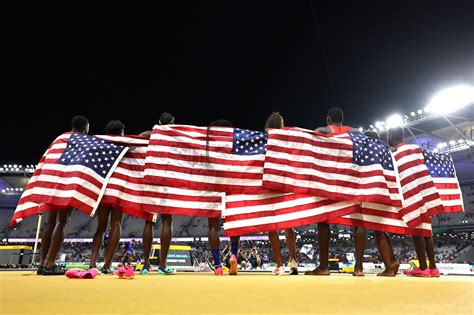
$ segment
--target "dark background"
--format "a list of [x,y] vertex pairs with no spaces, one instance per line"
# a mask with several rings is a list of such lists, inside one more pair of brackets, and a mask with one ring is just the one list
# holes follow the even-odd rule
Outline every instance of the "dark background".
[[229,119],[239,128],[262,129],[266,117],[273,111],[281,111],[287,124],[311,129],[324,124],[327,108],[340,105],[345,111],[347,124],[354,126],[367,126],[396,112],[406,113],[423,107],[438,90],[454,84],[474,82],[474,1],[390,1],[356,2],[326,1],[248,2],[228,1],[182,2],[154,1],[154,5],[131,1],[127,4],[70,2],[66,5],[40,3],[34,7],[22,2],[16,8],[2,8],[1,51],[1,127],[2,141],[0,163],[36,163],[45,149],[57,135],[70,129],[70,120],[75,113],[89,117],[92,134],[101,133],[108,119],[120,119],[125,123],[129,134],[149,130],[163,111],[174,114],[177,123],[203,125],[219,118]]

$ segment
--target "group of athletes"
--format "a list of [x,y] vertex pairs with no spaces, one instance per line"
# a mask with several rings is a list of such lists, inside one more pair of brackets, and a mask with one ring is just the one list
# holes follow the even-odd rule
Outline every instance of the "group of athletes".
[[[72,209],[48,210],[48,221],[42,234],[40,264],[37,271],[37,275],[61,275],[66,272],[62,267],[54,264],[64,238],[64,231],[71,213]],[[90,262],[90,268],[97,268],[97,261],[104,235],[110,223],[108,242],[104,254],[104,264],[100,270],[102,274],[111,274],[115,271],[110,267],[120,239],[122,215],[122,211],[108,206],[99,206],[97,213],[98,226],[93,238]],[[409,272],[409,275],[423,277],[439,277],[440,273],[436,266],[434,245],[432,237],[412,236],[415,249],[419,262],[419,267]],[[330,225],[326,222],[318,222],[319,266],[313,270],[305,272],[305,275],[330,275],[329,262]],[[385,270],[377,275],[392,277],[397,274],[399,266],[394,254],[389,234],[379,231],[375,231],[377,248],[385,266]],[[172,237],[172,214],[161,214],[161,232],[160,236],[161,250],[158,273],[164,275],[173,275],[177,271],[166,264],[167,257]],[[218,218],[208,218],[209,242],[215,275],[223,275],[219,235],[220,223]],[[335,107],[329,110],[326,117],[327,125],[316,129],[316,131],[324,134],[339,133],[352,130],[352,128],[344,125],[344,117],[342,109]],[[354,233],[356,260],[353,276],[364,276],[362,263],[366,244],[366,231],[364,227],[354,226]],[[141,271],[142,276],[148,274],[151,269],[149,260],[153,238],[153,231],[154,221],[146,220],[144,225],[143,234],[144,267]],[[276,265],[273,275],[282,275],[286,272],[283,262],[278,231],[269,231],[268,235]],[[298,263],[296,257],[296,239],[294,229],[290,228],[284,231],[290,258],[290,275],[298,275]],[[229,275],[238,275],[238,266],[239,236],[232,236],[230,246]],[[89,120],[83,116],[75,116],[72,120],[72,133],[88,134],[89,129]],[[388,143],[392,150],[403,142],[403,128],[393,128],[388,131]],[[125,135],[125,125],[117,120],[112,120],[105,126],[104,133],[108,135]],[[284,118],[278,113],[273,113],[267,118],[264,128],[266,132],[271,128],[284,128]],[[163,113],[159,119],[158,124],[164,125],[174,124],[175,119],[170,113]],[[232,127],[232,122],[221,119],[211,122],[210,126]],[[129,263],[133,254],[133,247],[130,243],[124,253],[125,261]],[[379,140],[379,135],[372,131],[365,131],[366,136]],[[150,137],[152,131],[145,131],[139,135],[146,137]],[[428,266],[426,258],[430,261]]]

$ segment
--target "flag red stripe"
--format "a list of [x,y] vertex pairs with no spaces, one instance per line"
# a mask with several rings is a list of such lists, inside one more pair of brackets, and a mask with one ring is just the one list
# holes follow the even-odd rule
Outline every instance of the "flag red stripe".
[[[148,157],[164,158],[173,160],[186,161],[196,163],[200,163],[219,164],[233,166],[261,167],[263,167],[264,159],[246,160],[240,160],[233,158],[228,159],[213,157],[208,157],[204,155],[193,155],[177,154],[169,152],[159,152],[152,151],[148,152]],[[150,162],[151,165],[160,165],[160,163],[157,163],[156,160],[151,160],[147,162],[147,169]],[[191,163],[188,165],[192,165]]]
[[[313,224],[326,221],[332,218],[338,217],[350,214],[356,212],[358,207],[353,205],[342,209],[309,217],[302,218],[298,219],[274,223],[251,226],[239,227],[240,228],[225,229],[224,233],[227,236],[237,236],[242,235],[253,234],[278,230],[282,230],[300,226]],[[226,215],[226,221],[228,218]]]
[[339,174],[344,175],[351,176],[359,178],[366,178],[374,176],[383,176],[387,182],[396,182],[396,177],[385,174],[385,172],[381,170],[363,171],[359,171],[351,169],[345,168],[328,167],[324,166],[317,165],[313,163],[307,162],[303,162],[285,159],[272,157],[265,157],[265,163],[281,164],[292,167],[306,169],[310,169],[327,173]]
[[[159,140],[151,140],[149,145],[156,146],[161,146],[173,148],[179,148],[184,150],[182,151],[188,151],[196,150],[207,151],[217,153],[228,154],[232,154],[232,147],[222,147],[212,146],[212,143],[209,144],[209,146],[197,144],[198,143],[182,142],[175,141]],[[151,153],[155,150],[150,150]]]
[[385,204],[395,206],[401,206],[401,200],[393,200],[388,196],[377,194],[355,195],[340,193],[331,192],[323,189],[307,188],[289,184],[264,180],[263,182],[263,186],[273,192],[278,191],[290,192],[324,198],[341,201],[358,202],[369,202]]
[[[282,171],[269,168],[265,170],[266,174],[275,175],[279,176],[286,177],[298,180],[305,180],[310,181],[314,183],[319,183],[328,185],[337,186],[343,188],[363,189],[378,188],[386,189],[392,193],[398,193],[398,189],[396,187],[392,188],[387,187],[386,183],[377,181],[365,184],[358,182],[352,182],[340,180],[331,180],[326,177],[322,177],[314,175],[306,174],[297,174],[290,172],[286,171]],[[365,174],[369,174],[372,172],[368,172]],[[373,176],[376,176],[374,171]]]

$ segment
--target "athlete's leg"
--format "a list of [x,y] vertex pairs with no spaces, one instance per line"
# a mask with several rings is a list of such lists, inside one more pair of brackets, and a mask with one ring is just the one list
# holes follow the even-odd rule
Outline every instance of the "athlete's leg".
[[[214,261],[214,265],[217,269],[217,267],[221,267],[220,246],[220,242],[218,233],[220,228],[218,218],[208,218],[209,232],[209,244],[211,249],[211,253]],[[219,274],[221,274],[222,269],[220,269]]]
[[419,264],[421,270],[425,270],[427,268],[426,257],[426,251],[427,245],[424,237],[420,236],[412,236],[413,241],[416,253],[418,258]]
[[143,244],[144,262],[144,266],[149,267],[150,267],[150,264],[149,259],[152,245],[153,237],[153,227],[154,223],[151,221],[145,221],[145,224],[143,232]]
[[111,216],[110,223],[111,228],[110,235],[108,245],[105,252],[104,263],[103,269],[104,268],[109,270],[116,250],[120,239],[121,231],[122,212],[116,209],[111,208],[110,213],[111,213],[110,218]]
[[42,235],[41,246],[41,257],[40,266],[43,266],[45,264],[50,245],[53,232],[56,225],[57,214],[57,210],[53,210],[48,212],[48,219],[46,231],[44,231]]
[[365,228],[356,226],[354,229],[355,254],[356,261],[353,274],[355,276],[364,276],[363,267],[363,257],[366,247],[366,232]]
[[432,237],[425,237],[426,249],[427,254],[429,262],[429,268],[432,269],[436,269],[435,254],[435,250],[434,243]]
[[320,264],[315,270],[305,272],[306,275],[330,275],[329,266],[329,250],[330,232],[330,228],[329,224],[325,223],[318,223],[318,240],[320,251]]
[[375,237],[376,235],[376,242],[379,253],[385,266],[385,270],[377,275],[380,276],[387,276],[392,277],[396,275],[392,269],[392,264],[390,252],[391,252],[391,248],[389,243],[383,232],[376,232]]
[[64,230],[66,226],[72,209],[63,209],[58,211],[57,215],[56,224],[52,235],[51,244],[48,253],[48,257],[45,266],[51,268],[55,261],[62,244],[64,240]]
[[161,268],[165,268],[166,266],[166,262],[169,249],[171,243],[172,235],[172,215],[166,214],[162,214],[161,217],[162,223],[162,227],[160,239],[161,245],[160,259],[160,263],[159,267]]
[[394,255],[393,247],[391,241],[391,239],[388,233],[384,233],[384,236],[389,247],[389,251],[391,264],[391,268],[395,275],[397,274],[400,264],[397,260]]
[[108,219],[111,208],[102,206],[97,209],[97,216],[98,224],[96,232],[94,235],[92,244],[91,249],[90,268],[97,268],[96,263],[97,259],[103,240],[103,236],[107,228],[108,223]]
[[277,267],[281,267],[283,264],[281,252],[279,236],[277,231],[270,231],[272,232],[268,232],[268,235],[271,247],[275,258],[275,262],[277,265]]
[[294,229],[290,228],[291,229],[285,229],[285,235],[286,241],[288,248],[290,257],[290,261],[292,259],[296,260],[296,239]]

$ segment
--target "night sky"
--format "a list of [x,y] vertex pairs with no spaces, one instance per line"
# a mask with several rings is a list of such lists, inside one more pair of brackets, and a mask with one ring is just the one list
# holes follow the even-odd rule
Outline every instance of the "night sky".
[[1,118],[2,145],[0,164],[11,162],[36,163],[46,148],[57,135],[70,129],[72,115],[81,114],[89,117],[92,135],[101,133],[107,121],[114,119],[123,120],[128,135],[149,130],[163,111],[174,114],[177,123],[203,125],[219,118],[229,119],[236,127],[261,130],[266,117],[273,111],[281,111],[288,125],[313,129],[324,124],[326,110],[334,105],[344,109],[347,123],[355,127],[367,125],[397,112],[406,113],[423,107],[438,90],[454,84],[474,82],[474,1],[396,1],[391,6],[388,1],[360,2],[325,1],[249,2],[229,1],[181,2],[155,1],[155,7],[132,1],[125,7],[115,3],[86,5],[81,2],[60,7],[42,3],[35,7],[24,6],[2,11],[8,18],[2,21],[1,96]]

